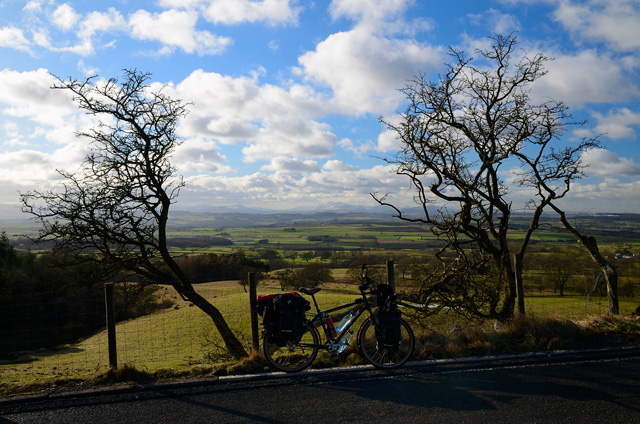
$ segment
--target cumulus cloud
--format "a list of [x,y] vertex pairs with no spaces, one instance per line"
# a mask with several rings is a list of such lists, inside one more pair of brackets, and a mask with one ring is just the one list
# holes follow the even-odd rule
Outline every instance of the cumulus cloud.
[[201,2],[204,4],[203,17],[209,21],[218,24],[237,24],[245,22],[264,22],[270,25],[291,24],[297,24],[299,15],[301,8],[294,6],[292,0],[264,0],[260,1],[250,0],[210,0]]
[[344,172],[354,172],[358,170],[358,167],[351,165],[346,164],[339,160],[329,160],[323,165],[323,170],[329,171]]
[[242,151],[245,161],[269,160],[279,156],[326,157],[332,154],[332,148],[337,140],[329,125],[312,119],[324,113],[323,107],[312,91],[305,87],[294,85],[287,89],[267,84],[260,84],[257,74],[237,78],[197,70],[171,89],[175,97],[190,101],[196,105],[180,125],[180,134],[185,137],[201,137],[215,140],[222,144],[230,144],[241,143],[246,145]]
[[421,71],[430,71],[441,64],[440,49],[422,45],[414,40],[390,38],[377,36],[360,27],[349,31],[332,34],[317,45],[315,51],[307,52],[298,59],[300,66],[298,73],[307,79],[331,88],[333,108],[341,113],[357,115],[372,113],[378,114],[393,111],[403,96],[396,90],[406,84],[406,81]]
[[584,162],[590,166],[586,171],[589,175],[598,176],[640,176],[640,164],[636,162],[631,158],[621,157],[611,151],[603,149],[593,149],[584,153],[582,158]]
[[222,164],[226,161],[226,157],[220,153],[219,148],[214,141],[199,138],[192,138],[187,140],[177,148],[173,156],[176,165],[180,172],[189,173],[227,173],[232,172],[231,168]]
[[640,48],[640,5],[636,0],[619,0],[613,1],[591,0],[585,2],[567,1],[559,2],[558,7],[553,14],[555,20],[559,22],[574,35],[576,40],[580,43],[585,39],[604,42],[619,51],[632,51]]
[[55,83],[55,78],[48,73],[46,69],[39,69],[35,71],[20,72],[6,69],[0,71],[0,105],[4,105],[3,113],[9,116],[28,118],[39,124],[57,126],[64,122],[77,108],[73,105],[69,93],[49,88]]
[[588,103],[605,103],[621,101],[639,94],[640,90],[627,77],[620,61],[610,56],[601,54],[593,50],[584,50],[572,55],[549,53],[555,59],[546,63],[548,74],[534,83],[533,88],[533,94],[539,96],[561,101],[575,107],[581,107]]
[[29,47],[30,43],[25,36],[23,31],[21,29],[9,26],[0,28],[0,47],[10,48],[18,50],[29,51]]
[[306,157],[328,157],[333,155],[333,148],[338,138],[332,133],[329,124],[308,120],[297,119],[293,116],[280,119],[268,119],[250,144],[242,150],[246,161],[252,162],[271,158],[279,156],[290,155]]
[[594,112],[593,115],[597,122],[596,128],[584,132],[584,136],[596,136],[601,134],[613,140],[629,138],[635,138],[636,132],[634,128],[640,126],[640,113],[634,112],[627,108],[612,109],[605,113]]
[[318,172],[320,169],[317,162],[312,160],[302,160],[298,158],[286,157],[276,157],[271,160],[269,164],[262,167],[261,170],[273,171],[278,172],[282,171],[289,172]]
[[331,108],[339,113],[358,115],[370,113],[385,114],[394,110],[403,96],[396,90],[406,84],[406,80],[421,72],[429,72],[442,64],[441,49],[428,46],[405,35],[432,29],[432,24],[423,20],[406,21],[404,13],[412,2],[408,0],[397,0],[382,2],[371,0],[333,0],[328,8],[333,19],[346,18],[355,22],[351,30],[334,33],[318,43],[313,51],[309,51],[298,58],[299,67],[293,70],[308,81],[330,89],[331,97]]
[[333,0],[329,7],[329,12],[334,19],[344,17],[360,21],[373,21],[378,22],[387,20],[389,16],[396,16],[405,11],[411,2],[407,0],[398,0],[382,2],[375,0]]
[[57,8],[52,14],[51,19],[54,25],[63,31],[67,31],[71,29],[79,20],[80,16],[68,3],[64,3]]
[[[62,179],[62,178],[55,169],[70,169],[79,164],[75,159],[80,159],[76,153],[77,150],[64,147],[51,153],[30,149],[26,149],[10,152],[6,152],[0,155],[0,164],[3,168],[2,177],[19,185],[26,190],[38,189],[39,190],[48,189],[52,187]],[[15,190],[13,195],[16,196]]]
[[405,196],[406,182],[403,178],[392,173],[388,166],[378,166],[367,169],[340,165],[339,161],[331,161],[319,172],[298,171],[267,173],[260,172],[242,176],[221,176],[199,175],[185,178],[186,185],[178,201],[181,208],[193,202],[198,204],[207,199],[214,206],[219,199],[232,199],[234,203],[248,205],[258,205],[265,208],[282,209],[292,205],[320,209],[329,204],[348,204],[365,207],[371,206],[375,204],[369,193],[375,191],[400,193],[397,199],[399,204],[413,205],[411,196]]
[[571,211],[588,211],[621,213],[636,213],[640,206],[640,201],[637,195],[640,190],[640,181],[622,181],[616,178],[605,178],[598,182],[592,183],[577,182],[573,184],[569,197],[562,200],[558,203],[563,209]]
[[76,35],[78,39],[77,43],[72,45],[62,45],[51,43],[45,31],[40,31],[40,45],[53,51],[59,51],[77,54],[81,56],[88,56],[95,53],[95,48],[96,38],[106,33],[123,31],[126,27],[126,21],[119,11],[112,7],[105,12],[94,11],[88,14],[83,18],[79,18],[79,22],[77,25]]
[[139,10],[129,17],[129,23],[133,37],[138,39],[159,41],[170,50],[177,47],[188,53],[196,53],[200,55],[211,54],[218,54],[224,51],[232,42],[230,38],[217,36],[207,31],[201,31],[194,29],[198,18],[197,13],[188,11],[171,10],[159,13],[151,13],[144,10]]

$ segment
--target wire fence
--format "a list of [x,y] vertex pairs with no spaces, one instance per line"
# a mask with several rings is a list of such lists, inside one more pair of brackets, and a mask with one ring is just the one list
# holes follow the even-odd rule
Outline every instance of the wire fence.
[[[90,296],[86,298],[64,299],[61,293],[39,293],[0,308],[0,384],[19,384],[60,377],[86,379],[109,368],[108,334],[105,328],[106,316],[104,296]],[[224,347],[212,320],[203,312],[168,289],[162,289],[162,309],[133,318],[119,320],[115,326],[118,365],[131,364],[137,368],[155,372],[166,368],[185,369],[226,360]],[[251,312],[249,292],[235,282],[218,282],[198,285],[196,290],[218,308],[247,350],[251,349]],[[572,319],[582,319],[595,314],[604,314],[607,310],[607,297],[574,294],[563,296],[539,293],[526,298],[527,314],[535,316],[565,316]],[[357,284],[335,283],[324,288],[316,297],[323,310],[352,301],[359,294]],[[449,310],[427,322],[427,326],[451,327],[463,323],[463,319]],[[640,305],[638,297],[621,301],[621,314],[628,315]],[[280,288],[274,282],[258,285],[257,294],[280,292]],[[116,315],[122,317],[132,316],[125,302],[117,302]]]

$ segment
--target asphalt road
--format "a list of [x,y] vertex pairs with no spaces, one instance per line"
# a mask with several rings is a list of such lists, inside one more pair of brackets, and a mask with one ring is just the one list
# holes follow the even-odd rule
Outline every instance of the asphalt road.
[[202,383],[166,385],[42,399],[36,398],[0,403],[0,423],[232,423],[253,422],[286,423],[592,423],[640,423],[640,356],[635,354],[620,358],[586,357],[551,358],[551,362],[516,359],[485,362],[451,363],[429,363],[407,367],[393,372],[358,370],[324,373],[306,372],[298,375],[273,378],[258,377]]

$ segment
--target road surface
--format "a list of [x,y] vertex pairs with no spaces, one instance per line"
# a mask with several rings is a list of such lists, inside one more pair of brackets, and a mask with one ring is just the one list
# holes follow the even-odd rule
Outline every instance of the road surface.
[[640,423],[640,357],[633,356],[624,358],[566,359],[550,363],[507,361],[460,365],[423,364],[389,372],[371,370],[325,373],[306,372],[292,376],[192,384],[181,384],[86,395],[68,396],[52,399],[0,402],[0,423],[242,423],[246,422],[293,423],[571,423]]

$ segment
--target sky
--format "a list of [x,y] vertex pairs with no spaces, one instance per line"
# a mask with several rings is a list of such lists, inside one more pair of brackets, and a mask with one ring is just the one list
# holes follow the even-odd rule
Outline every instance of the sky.
[[[123,68],[150,72],[153,84],[165,85],[165,93],[189,103],[189,112],[176,129],[183,141],[172,159],[186,183],[173,209],[203,211],[240,206],[256,210],[327,210],[344,207],[371,208],[376,204],[369,193],[387,193],[398,206],[413,206],[408,179],[396,175],[383,159],[398,150],[397,141],[378,119],[394,120],[407,104],[399,89],[420,72],[433,80],[444,70],[449,46],[473,54],[475,48],[490,46],[490,35],[516,33],[523,53],[542,53],[554,59],[546,63],[547,75],[532,86],[532,98],[563,101],[577,120],[586,120],[586,125],[571,127],[559,142],[570,145],[586,137],[599,136],[603,147],[584,154],[588,177],[575,182],[562,207],[573,212],[630,213],[640,212],[640,24],[640,0],[454,0],[449,2],[424,0],[204,0],[110,1],[0,0],[0,213],[8,217],[19,212],[19,192],[53,189],[63,181],[56,170],[75,171],[88,151],[88,141],[73,134],[97,123],[79,109],[64,91],[50,89],[56,77],[82,79],[96,75],[102,78],[121,77]],[[514,209],[523,208],[528,195],[513,186]]]

